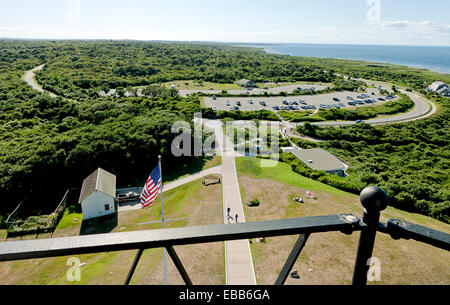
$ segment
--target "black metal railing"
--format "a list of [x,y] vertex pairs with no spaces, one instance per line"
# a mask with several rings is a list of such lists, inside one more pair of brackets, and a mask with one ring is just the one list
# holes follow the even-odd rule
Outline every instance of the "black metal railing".
[[388,197],[384,191],[376,187],[370,187],[363,190],[361,194],[361,202],[364,207],[364,213],[361,219],[349,214],[321,216],[245,223],[190,227],[156,230],[103,234],[96,235],[9,242],[0,243],[0,261],[9,261],[116,251],[134,250],[138,251],[124,284],[129,284],[144,250],[165,247],[187,286],[193,284],[173,247],[176,246],[246,239],[272,237],[288,235],[300,235],[289,255],[275,284],[280,285],[284,284],[292,268],[311,234],[323,232],[339,231],[348,235],[361,230],[353,278],[353,286],[366,285],[369,266],[368,262],[372,255],[376,233],[381,232],[389,234],[395,239],[413,239],[449,251],[450,247],[450,234],[449,234],[399,220],[389,220],[387,224],[379,223],[380,212],[387,207]]

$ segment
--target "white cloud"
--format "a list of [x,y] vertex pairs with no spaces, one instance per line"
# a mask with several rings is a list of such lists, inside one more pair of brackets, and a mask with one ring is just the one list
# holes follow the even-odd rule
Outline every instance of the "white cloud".
[[450,25],[443,25],[437,22],[426,20],[420,22],[402,21],[381,21],[376,23],[375,27],[379,29],[389,29],[408,30],[414,33],[420,34],[437,35],[442,34],[446,34],[450,33]]
[[381,27],[394,28],[402,29],[403,28],[407,28],[411,26],[412,24],[411,22],[407,21],[381,21],[376,24]]

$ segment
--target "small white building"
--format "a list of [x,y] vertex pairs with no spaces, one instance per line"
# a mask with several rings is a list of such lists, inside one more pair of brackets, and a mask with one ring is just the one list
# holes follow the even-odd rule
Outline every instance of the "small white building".
[[437,93],[442,96],[450,96],[450,90],[449,85],[441,81],[435,81],[437,82],[433,82],[428,88],[429,91],[432,91]]
[[236,82],[237,84],[238,85],[242,87],[248,88],[252,88],[256,86],[256,85],[253,81],[246,79],[242,79]]
[[79,200],[79,204],[81,204],[83,216],[83,220],[91,219],[106,216],[117,212],[116,200],[116,176],[100,168],[99,168],[84,180],[81,191]]

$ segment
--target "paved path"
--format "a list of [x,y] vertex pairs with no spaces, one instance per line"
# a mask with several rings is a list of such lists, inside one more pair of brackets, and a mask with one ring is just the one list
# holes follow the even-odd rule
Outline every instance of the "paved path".
[[42,70],[45,65],[41,65],[37,67],[34,68],[34,69],[27,71],[26,72],[24,78],[24,79],[33,89],[42,93],[47,93],[52,97],[56,98],[57,96],[54,94],[46,91],[35,82],[34,77],[34,73],[37,71]]
[[[222,166],[217,166],[188,176],[169,183],[163,185],[163,192],[166,192],[183,185],[192,182],[196,180],[201,179],[205,176],[212,174],[222,174]],[[141,205],[139,201],[132,201],[134,202],[125,203],[120,206],[118,210],[120,212],[130,211],[135,210],[142,209]]]
[[[236,215],[238,215],[238,222],[241,223],[245,222],[245,217],[241,197],[235,162],[235,157],[238,156],[234,149],[232,142],[224,134],[222,127],[222,122],[218,120],[202,120],[201,122],[212,130],[214,130],[218,144],[218,149],[222,155],[222,165],[212,168],[206,170],[175,181],[164,185],[163,192],[167,191],[196,180],[210,174],[222,174],[223,207],[224,223],[229,224],[236,223]],[[249,242],[246,238],[245,240],[229,241],[225,241],[225,258],[226,280],[226,285],[256,285],[256,280]],[[119,212],[141,209],[140,202],[135,202],[119,207]],[[227,208],[231,209],[230,218],[228,217]]]
[[[368,120],[364,120],[365,123],[373,125],[378,125],[407,122],[426,118],[432,115],[436,112],[436,106],[431,102],[414,93],[403,91],[401,92],[408,95],[415,104],[414,109],[406,113],[396,115],[388,116],[384,118],[377,118]],[[322,122],[312,123],[313,125],[324,126],[342,126],[355,124],[355,121],[338,121],[334,122]]]
[[[239,223],[245,222],[245,219],[237,175],[235,160],[237,154],[234,150],[233,144],[224,134],[221,121],[217,120],[203,120],[204,125],[214,130],[218,144],[219,149],[222,153],[222,162],[223,206],[224,223],[236,223],[235,215],[237,214]],[[246,238],[245,240],[229,241],[225,242],[226,283],[228,285],[256,285],[256,280],[249,242]],[[228,218],[227,211],[228,208],[232,209],[230,215],[233,218]]]

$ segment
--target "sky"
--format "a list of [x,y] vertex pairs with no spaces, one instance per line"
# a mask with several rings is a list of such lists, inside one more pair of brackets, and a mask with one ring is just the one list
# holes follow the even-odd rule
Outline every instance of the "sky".
[[267,43],[272,42],[350,44],[409,45],[450,46],[450,0],[431,0],[427,1],[409,0],[245,0],[216,1],[212,0],[82,0],[0,0],[0,38],[76,39],[109,39],[238,42],[254,42]]

